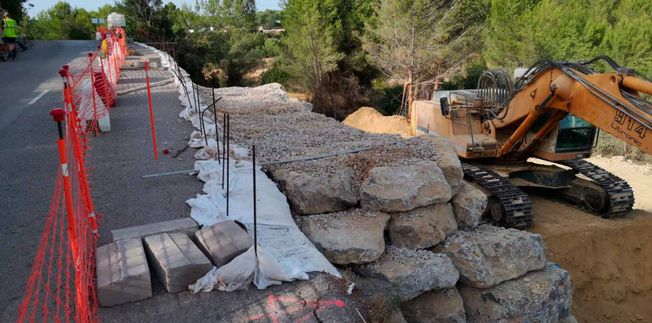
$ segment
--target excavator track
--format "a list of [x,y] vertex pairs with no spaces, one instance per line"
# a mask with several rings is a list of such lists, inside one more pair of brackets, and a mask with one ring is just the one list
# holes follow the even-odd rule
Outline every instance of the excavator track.
[[613,218],[622,216],[632,209],[635,200],[632,188],[626,181],[599,167],[585,160],[579,159],[557,162],[563,165],[570,167],[577,172],[587,177],[596,183],[605,190],[607,196],[608,202],[606,206],[603,210],[591,210],[599,213],[603,218]]
[[499,225],[512,228],[524,229],[530,227],[534,222],[534,217],[533,206],[527,194],[517,187],[511,184],[509,180],[490,170],[473,165],[462,163],[463,171],[466,179],[475,182],[482,187],[491,193],[492,196],[497,199],[500,205],[502,213],[499,220],[496,221]]

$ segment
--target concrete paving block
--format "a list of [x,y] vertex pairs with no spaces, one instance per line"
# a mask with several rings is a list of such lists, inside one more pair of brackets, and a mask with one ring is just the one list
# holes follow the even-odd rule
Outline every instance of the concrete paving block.
[[228,263],[236,257],[250,248],[253,244],[253,240],[251,236],[234,221],[227,221],[203,228],[195,233],[196,238],[199,246],[211,259],[215,265],[219,267]]
[[96,252],[97,292],[99,302],[101,306],[113,306],[129,302],[141,300],[151,297],[152,293],[150,273],[144,249],[140,239],[135,238],[113,242],[107,245],[99,247]]
[[184,218],[137,226],[114,230],[111,231],[112,235],[114,241],[125,239],[138,238],[142,238],[150,235],[154,235],[162,233],[177,232],[184,232],[191,235],[198,229],[197,223],[190,217]]
[[169,293],[175,293],[188,290],[188,286],[211,270],[213,266],[211,262],[202,252],[190,239],[186,234],[177,232],[178,233],[165,233],[149,236],[144,239],[145,248],[147,252],[151,264],[158,277]]

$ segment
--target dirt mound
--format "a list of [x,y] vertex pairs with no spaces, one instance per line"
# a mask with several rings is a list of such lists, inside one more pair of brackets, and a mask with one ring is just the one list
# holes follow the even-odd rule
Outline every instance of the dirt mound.
[[356,128],[371,133],[396,134],[404,138],[412,137],[409,123],[404,117],[398,116],[384,116],[372,107],[362,107],[347,117],[343,122],[345,124],[351,127]]
[[570,272],[574,287],[573,312],[581,322],[652,322],[652,280],[652,219],[652,214],[641,210],[636,210],[629,216],[619,219],[603,219],[565,204],[531,195],[535,208],[535,218],[537,222],[532,231],[541,234],[544,238],[548,258],[558,263]]

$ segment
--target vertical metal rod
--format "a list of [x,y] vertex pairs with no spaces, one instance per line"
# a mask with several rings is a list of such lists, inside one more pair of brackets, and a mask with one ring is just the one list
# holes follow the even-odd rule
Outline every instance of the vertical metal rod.
[[196,109],[197,113],[199,113],[201,109],[200,108],[200,104],[199,95],[198,91],[199,91],[198,85],[193,82],[193,83],[195,89],[194,93],[195,95]]
[[230,182],[230,115],[227,114],[227,130],[226,143],[227,147],[226,154],[226,212],[227,218],[229,215],[229,189],[230,185],[229,180]]
[[224,113],[223,116],[223,146],[222,155],[221,157],[223,162],[222,163],[222,178],[221,176],[222,182],[221,181],[222,186],[222,189],[224,189],[225,177],[225,169],[226,163],[225,159],[226,153],[226,113]]
[[253,191],[253,221],[254,229],[254,245],[255,255],[257,259],[257,207],[256,184],[256,154],[255,145],[252,145],[252,157]]
[[216,158],[218,161],[218,163],[221,163],[220,158],[220,151],[219,136],[217,118],[217,109],[215,97],[215,88],[212,88],[213,111],[214,122],[216,139],[216,143],[217,151]]

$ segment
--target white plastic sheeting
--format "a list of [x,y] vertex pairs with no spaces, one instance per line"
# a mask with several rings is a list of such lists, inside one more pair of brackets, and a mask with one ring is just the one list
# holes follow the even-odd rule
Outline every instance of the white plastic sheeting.
[[[321,271],[340,277],[339,272],[314,246],[296,225],[292,218],[286,198],[278,189],[273,181],[258,168],[256,170],[257,192],[257,235],[259,248],[257,265],[252,250],[233,260],[239,265],[226,266],[213,270],[193,287],[194,291],[207,290],[211,284],[222,290],[232,290],[233,286],[245,284],[251,281],[259,288],[265,288],[271,284],[298,279],[307,279],[307,272]],[[222,190],[221,164],[214,160],[195,162],[195,168],[198,172],[198,178],[206,183],[203,189],[204,193],[186,202],[191,206],[191,217],[201,225],[210,225],[229,220],[235,220],[244,224],[249,232],[253,235],[253,179],[252,164],[248,161],[232,161],[229,188],[229,217],[226,216],[226,185]],[[241,275],[247,276],[252,275],[250,280],[243,279]],[[227,280],[237,278],[237,282]]]
[[[297,226],[292,218],[289,205],[286,198],[271,179],[257,167],[255,174],[257,182],[257,229],[258,257],[255,256],[253,247],[226,265],[212,270],[189,288],[195,292],[208,291],[214,288],[228,292],[253,282],[258,288],[263,289],[271,285],[298,279],[308,279],[308,272],[325,272],[337,277],[342,277],[337,270],[316,248]],[[253,180],[252,163],[244,160],[248,155],[248,148],[231,145],[231,156],[235,158],[230,161],[229,190],[229,217],[226,216],[226,191],[222,187],[222,164],[213,159],[196,161],[195,166],[200,180],[204,181],[203,194],[188,200],[187,204],[191,207],[191,217],[201,225],[209,225],[230,220],[236,220],[245,225],[249,233],[253,235]],[[179,116],[192,122],[193,126],[198,129],[200,122],[198,114],[191,108],[192,92],[192,82],[185,71],[177,67],[175,62],[168,54],[158,51],[162,65],[175,71],[180,71],[190,97],[189,101],[181,82],[176,78],[181,103],[184,108]],[[216,128],[212,121],[205,117],[205,122],[209,135],[208,146],[199,132],[193,132],[189,143],[190,147],[201,148],[196,155],[199,159],[213,158],[216,142],[214,138]],[[207,105],[201,104],[199,109],[205,109]]]

